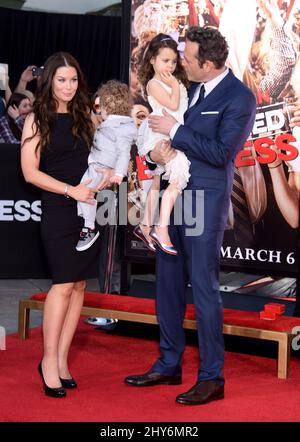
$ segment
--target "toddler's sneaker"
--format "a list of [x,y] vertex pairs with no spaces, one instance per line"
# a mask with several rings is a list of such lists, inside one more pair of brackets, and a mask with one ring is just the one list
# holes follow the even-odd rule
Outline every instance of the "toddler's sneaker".
[[76,246],[76,250],[79,251],[84,251],[91,247],[95,241],[96,241],[99,236],[99,231],[93,230],[89,228],[83,227],[80,233],[80,238]]

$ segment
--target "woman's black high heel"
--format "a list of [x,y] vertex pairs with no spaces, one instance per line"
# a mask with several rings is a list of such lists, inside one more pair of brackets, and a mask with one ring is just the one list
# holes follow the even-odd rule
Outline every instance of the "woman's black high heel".
[[72,389],[77,388],[77,383],[73,378],[67,379],[60,378],[60,379],[62,386],[63,387],[68,389]]
[[66,396],[66,391],[63,387],[53,388],[48,387],[46,383],[45,382],[42,369],[42,366],[41,361],[38,366],[38,371],[42,379],[43,384],[45,393],[45,395],[56,398],[61,398]]

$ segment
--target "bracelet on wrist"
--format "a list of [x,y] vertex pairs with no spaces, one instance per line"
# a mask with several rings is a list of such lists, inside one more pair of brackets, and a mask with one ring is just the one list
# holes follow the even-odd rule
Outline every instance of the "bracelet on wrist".
[[281,163],[283,162],[279,163],[278,165],[274,166],[273,167],[269,166],[270,169],[273,169],[278,167],[283,164]]
[[68,194],[68,187],[70,186],[66,185],[65,186],[64,191],[64,195],[66,198],[70,198]]

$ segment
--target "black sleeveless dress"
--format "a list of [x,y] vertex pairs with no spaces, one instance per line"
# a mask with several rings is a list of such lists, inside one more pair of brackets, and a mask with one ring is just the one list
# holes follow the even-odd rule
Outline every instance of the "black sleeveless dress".
[[[98,238],[94,244],[86,251],[78,252],[75,247],[79,238],[79,233],[83,225],[83,218],[77,215],[77,202],[73,199],[52,192],[42,191],[41,235],[54,284],[80,281],[85,279],[98,277],[99,267],[100,242]],[[44,150],[41,156],[40,169],[52,177],[67,184],[75,186],[79,184],[83,175],[87,168],[89,151],[84,142],[75,138],[72,133],[72,116],[67,113],[57,114],[57,119],[52,132],[51,143]]]

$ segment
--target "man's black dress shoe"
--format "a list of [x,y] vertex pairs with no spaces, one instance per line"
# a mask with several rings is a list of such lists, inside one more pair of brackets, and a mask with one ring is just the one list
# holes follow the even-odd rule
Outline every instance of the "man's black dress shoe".
[[63,387],[68,389],[72,389],[77,388],[77,384],[75,380],[73,378],[67,379],[60,378],[60,379],[62,386]]
[[140,387],[151,386],[162,384],[169,385],[177,385],[182,383],[181,375],[174,376],[166,375],[156,372],[148,372],[142,375],[137,375],[129,376],[123,381],[128,385]]
[[40,362],[38,366],[38,371],[42,379],[43,384],[45,393],[46,396],[57,398],[61,398],[66,396],[66,390],[62,387],[55,388],[51,388],[48,386],[47,385],[44,379],[41,362]]
[[201,381],[197,383],[188,391],[177,396],[176,401],[181,404],[190,405],[198,405],[205,404],[214,400],[224,399],[224,386],[216,382],[208,380],[209,381]]

